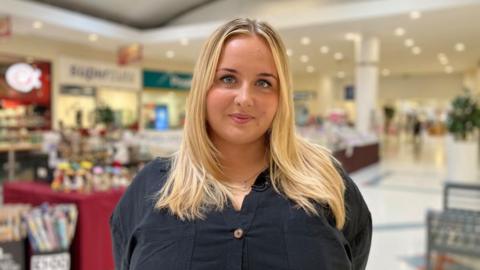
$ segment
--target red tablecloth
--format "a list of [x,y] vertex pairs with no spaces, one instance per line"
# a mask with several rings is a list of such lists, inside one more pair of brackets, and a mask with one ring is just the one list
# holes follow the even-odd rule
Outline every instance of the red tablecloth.
[[38,205],[44,202],[52,203],[75,203],[79,212],[76,234],[71,248],[72,258],[72,270],[114,270],[112,251],[112,246],[109,225],[109,218],[115,206],[125,190],[120,190],[105,192],[99,192],[90,194],[72,193],[62,193],[52,191],[48,185],[32,182],[10,182],[3,185],[4,203],[28,203],[34,205]]

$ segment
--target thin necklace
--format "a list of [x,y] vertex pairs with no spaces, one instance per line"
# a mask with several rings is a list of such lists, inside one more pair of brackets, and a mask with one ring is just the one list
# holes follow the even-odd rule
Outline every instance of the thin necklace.
[[247,178],[244,179],[239,181],[235,181],[235,182],[239,182],[242,184],[240,185],[235,185],[229,184],[226,182],[224,182],[224,185],[231,189],[236,191],[245,192],[250,191],[251,187],[252,186],[247,183],[254,178],[258,177],[259,174],[264,171],[267,167],[268,166],[265,166],[261,168],[261,170],[254,172],[256,173],[252,175]]

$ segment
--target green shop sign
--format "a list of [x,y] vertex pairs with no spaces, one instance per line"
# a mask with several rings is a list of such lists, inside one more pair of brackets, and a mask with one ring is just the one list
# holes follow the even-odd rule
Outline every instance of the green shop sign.
[[154,71],[144,70],[143,75],[143,86],[146,88],[163,88],[181,90],[190,90],[192,78],[192,75],[187,73],[178,73],[168,72]]

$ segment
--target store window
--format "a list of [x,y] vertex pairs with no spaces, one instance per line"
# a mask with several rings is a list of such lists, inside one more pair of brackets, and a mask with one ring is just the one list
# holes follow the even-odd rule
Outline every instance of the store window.
[[51,64],[48,62],[34,59],[4,55],[0,55],[0,140],[3,142],[10,142],[20,139],[28,139],[32,132],[40,130],[47,130],[51,128]]

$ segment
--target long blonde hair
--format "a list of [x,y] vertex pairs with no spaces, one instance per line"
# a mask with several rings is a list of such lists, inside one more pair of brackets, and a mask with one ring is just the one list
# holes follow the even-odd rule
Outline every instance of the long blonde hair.
[[235,19],[218,28],[210,37],[204,45],[194,70],[191,89],[186,106],[186,117],[182,143],[179,150],[173,157],[170,172],[163,187],[159,192],[155,208],[166,209],[183,220],[192,220],[205,217],[205,212],[213,209],[222,210],[232,195],[227,186],[222,183],[222,170],[219,160],[220,154],[208,136],[206,116],[206,96],[212,85],[221,52],[226,40],[236,35],[256,35],[265,39],[271,49],[279,79],[279,103],[267,140],[271,182],[276,191],[280,192],[309,214],[319,215],[317,204],[328,206],[331,210],[335,219],[337,228],[342,228],[345,222],[344,192],[345,188],[342,178],[332,162],[332,156],[325,148],[311,143],[296,135],[295,129],[291,77],[284,45],[276,31],[267,23],[246,19]]

